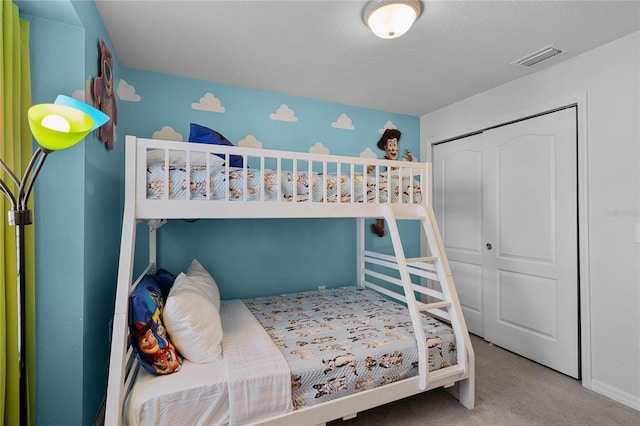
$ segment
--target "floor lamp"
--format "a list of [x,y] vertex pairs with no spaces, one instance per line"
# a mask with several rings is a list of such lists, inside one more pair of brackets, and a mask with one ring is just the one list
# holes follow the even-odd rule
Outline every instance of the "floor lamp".
[[28,425],[26,360],[25,269],[25,239],[24,234],[25,226],[32,224],[32,213],[27,204],[36,179],[48,155],[54,151],[69,148],[83,139],[87,134],[101,126],[109,120],[109,116],[87,104],[66,96],[59,95],[54,104],[40,104],[32,106],[28,111],[28,120],[31,131],[39,146],[31,158],[20,180],[0,158],[0,167],[10,179],[9,184],[15,187],[13,192],[8,184],[0,178],[0,190],[10,200],[11,208],[8,212],[8,221],[10,226],[16,226],[16,242],[18,297],[19,343],[20,425]]

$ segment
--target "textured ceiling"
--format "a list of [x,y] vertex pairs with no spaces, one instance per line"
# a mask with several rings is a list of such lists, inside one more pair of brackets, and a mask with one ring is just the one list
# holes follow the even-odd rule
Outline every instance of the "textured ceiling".
[[[259,0],[211,1],[131,1],[97,0],[96,5],[123,66],[166,73],[352,105],[420,116],[464,98],[547,67],[640,29],[640,1],[423,1],[424,11],[409,33],[397,39],[383,40],[374,36],[361,20],[366,1],[330,1],[308,0],[280,1]],[[510,63],[550,44],[567,52],[528,69]]]

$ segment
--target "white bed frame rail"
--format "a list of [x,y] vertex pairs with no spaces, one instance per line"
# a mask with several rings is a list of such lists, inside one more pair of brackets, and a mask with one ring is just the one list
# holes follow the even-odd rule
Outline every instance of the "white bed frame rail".
[[[314,406],[304,408],[256,423],[267,425],[316,425],[341,417],[346,418],[367,409],[430,389],[443,386],[451,389],[463,406],[474,408],[474,354],[432,208],[428,205],[431,170],[429,163],[392,162],[387,160],[266,150],[261,149],[152,140],[126,136],[124,216],[113,326],[105,421],[108,426],[121,424],[124,406],[138,371],[138,365],[129,342],[128,323],[128,304],[130,294],[144,274],[156,272],[155,229],[150,227],[149,266],[137,280],[133,280],[133,265],[135,250],[135,229],[137,221],[154,219],[323,217],[328,218],[349,217],[358,218],[358,285],[370,288],[408,305],[417,341],[419,357],[419,375],[414,377]],[[258,168],[263,172],[274,163],[278,183],[285,170],[292,171],[294,176],[312,170],[318,172],[324,194],[321,201],[314,201],[310,195],[306,201],[283,201],[279,185],[277,200],[265,200],[264,188],[257,200],[248,201],[246,179],[242,199],[233,201],[229,198],[230,191],[228,178],[225,198],[221,200],[210,199],[208,174],[206,200],[190,200],[188,190],[183,200],[169,199],[166,190],[164,199],[147,200],[147,151],[164,149],[165,169],[165,188],[169,188],[168,165],[171,151],[183,151],[186,161],[187,180],[190,180],[191,158],[200,153],[223,154],[228,165],[230,155],[242,155],[245,175],[250,168]],[[456,336],[458,364],[428,373],[428,343],[420,317],[422,311],[450,322]],[[353,196],[346,200],[327,201],[327,174],[337,175],[338,186],[342,174],[349,176],[351,184],[350,193],[354,193],[354,176],[367,174],[369,166],[376,177],[374,187],[375,199],[358,203]],[[429,248],[429,257],[406,258],[397,225],[398,220],[419,220]],[[393,245],[394,256],[365,250],[365,218],[385,218]],[[399,198],[395,203],[380,202],[380,178],[385,172],[404,183],[409,176],[420,183],[422,200],[417,203],[412,190],[408,190],[408,199]],[[207,169],[211,165],[209,155],[205,154]],[[229,177],[230,166],[224,166]]]
[[[340,176],[350,177],[351,187],[347,189],[353,194],[355,177],[359,174],[366,174],[368,166],[373,166],[372,174],[378,178],[388,173],[390,177],[403,177],[405,182],[410,175],[421,184],[422,192],[422,204],[426,205],[428,196],[425,190],[429,187],[430,163],[403,162],[357,157],[304,153],[240,147],[143,139],[127,136],[126,157],[135,159],[132,164],[127,164],[127,170],[146,171],[146,151],[159,149],[164,150],[166,177],[165,189],[169,187],[169,158],[172,151],[185,152],[187,173],[190,173],[190,159],[203,153],[220,154],[226,156],[226,176],[231,171],[229,155],[242,156],[245,175],[249,169],[276,170],[278,183],[286,170],[291,171],[295,177],[310,170],[322,173],[315,178],[323,180],[318,184],[323,190],[325,195],[321,201],[313,201],[311,196],[305,201],[299,202],[267,200],[263,189],[258,200],[247,201],[247,179],[244,185],[243,198],[239,200],[230,200],[230,180],[227,178],[225,198],[220,200],[190,200],[188,190],[185,199],[169,199],[168,191],[164,191],[164,199],[147,199],[147,179],[143,176],[135,176],[135,214],[138,219],[245,218],[318,217],[382,217],[382,209],[384,205],[378,196],[371,202],[356,202],[354,196],[345,202],[339,196],[335,202],[326,201],[328,172],[337,174],[338,195],[342,190]],[[406,215],[415,217],[418,207],[413,191],[409,191],[408,202],[401,197],[395,204],[404,208]],[[373,189],[377,196],[381,192],[380,179],[376,179],[377,183]],[[207,199],[211,196],[207,174]],[[278,184],[278,200],[282,199],[281,188]],[[294,199],[297,195],[297,185],[293,185]],[[208,155],[206,161],[207,168],[212,164]]]

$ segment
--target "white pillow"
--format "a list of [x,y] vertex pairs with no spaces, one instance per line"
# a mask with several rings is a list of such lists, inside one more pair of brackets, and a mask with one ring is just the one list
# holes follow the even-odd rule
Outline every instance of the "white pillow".
[[180,353],[188,360],[195,363],[209,363],[214,361],[222,355],[222,349],[221,345],[223,334],[218,308],[213,304],[208,295],[185,274],[181,273],[177,277],[170,291],[164,308],[162,320],[171,340]]
[[210,299],[219,311],[220,305],[220,294],[216,283],[213,278],[205,268],[200,264],[198,260],[194,259],[188,269],[186,275],[190,278],[194,285],[198,287],[202,291],[207,294]]
[[[147,164],[159,163],[165,161],[165,149],[154,149],[147,151]],[[186,151],[169,150],[169,164],[186,164],[187,155]],[[191,151],[190,157],[191,165],[196,166],[206,166],[206,152],[195,152]],[[221,166],[225,164],[225,160],[214,154],[210,154],[210,166]]]

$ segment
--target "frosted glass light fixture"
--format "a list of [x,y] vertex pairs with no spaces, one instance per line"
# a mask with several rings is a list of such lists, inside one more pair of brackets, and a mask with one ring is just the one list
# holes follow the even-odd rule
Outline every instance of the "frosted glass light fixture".
[[375,35],[381,38],[390,39],[399,37],[406,33],[420,15],[422,11],[422,6],[419,0],[373,0],[365,7],[363,19]]

